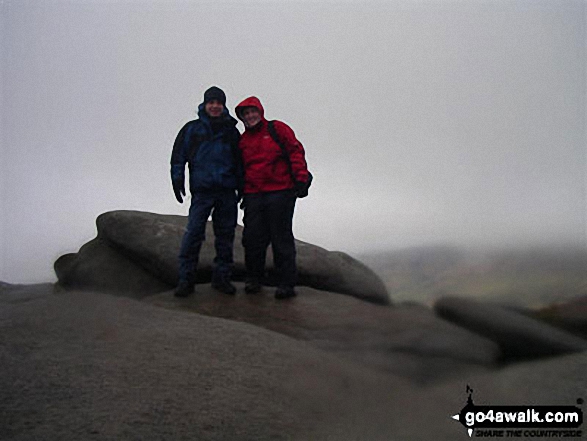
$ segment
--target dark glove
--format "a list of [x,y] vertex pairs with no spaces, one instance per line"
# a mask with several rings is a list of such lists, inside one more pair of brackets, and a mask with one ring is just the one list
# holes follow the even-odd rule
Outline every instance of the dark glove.
[[297,197],[302,198],[308,195],[308,188],[307,183],[299,181],[295,181],[295,193]]
[[184,196],[186,195],[185,188],[185,179],[182,175],[182,177],[178,177],[172,180],[173,191],[174,191],[175,196],[179,203],[183,203],[183,200],[182,195]]

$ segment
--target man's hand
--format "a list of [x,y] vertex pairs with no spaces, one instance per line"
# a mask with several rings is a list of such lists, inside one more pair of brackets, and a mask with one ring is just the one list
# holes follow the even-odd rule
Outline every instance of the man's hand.
[[175,196],[179,203],[183,203],[183,200],[182,195],[184,196],[186,195],[185,188],[185,179],[184,177],[178,178],[180,177],[173,179],[172,182],[173,190],[175,194]]

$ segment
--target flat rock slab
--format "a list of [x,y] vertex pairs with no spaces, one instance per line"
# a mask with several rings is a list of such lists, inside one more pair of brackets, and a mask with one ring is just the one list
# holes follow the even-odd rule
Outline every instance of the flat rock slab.
[[[102,214],[97,218],[98,240],[123,256],[125,260],[134,263],[166,286],[176,286],[179,269],[178,257],[181,242],[187,222],[187,217],[134,211],[114,211]],[[343,253],[330,251],[301,241],[296,241],[299,284],[338,293],[346,294],[372,302],[382,304],[390,304],[390,298],[382,281],[372,270],[357,260]],[[57,261],[55,267],[59,280],[64,280],[72,286],[91,288],[88,284],[89,280],[103,281],[103,274],[108,273],[111,280],[121,280],[127,272],[119,270],[118,257],[113,257],[110,263],[103,258],[105,251],[100,255],[81,252],[75,257],[69,255]],[[215,253],[213,242],[213,229],[209,222],[206,231],[207,238],[201,249],[198,273],[198,283],[210,282]],[[235,241],[235,258],[234,279],[243,281],[245,273],[243,249],[241,245],[243,228],[237,225]],[[140,279],[139,275],[133,268],[132,272],[135,276],[134,286],[146,283],[146,278]],[[270,280],[273,270],[272,255],[269,253],[267,266]],[[104,289],[104,284],[100,283],[92,287],[96,289]],[[97,274],[91,274],[93,266]],[[131,283],[124,286],[132,288]]]
[[587,341],[545,323],[505,308],[460,297],[444,297],[435,302],[434,310],[442,317],[498,343],[507,357],[516,358],[548,356],[587,350]]
[[250,323],[310,343],[314,346],[353,360],[377,370],[402,376],[419,383],[427,383],[458,375],[462,372],[493,366],[502,355],[497,344],[436,317],[427,307],[390,307],[372,304],[349,297],[305,287],[298,287],[298,297],[286,300],[276,300],[273,295],[274,290],[265,288],[262,293],[254,295],[244,293],[243,284],[237,283],[238,292],[234,297],[213,291],[209,285],[197,285],[195,294],[187,298],[178,299],[169,291],[143,300],[161,307],[188,310],[202,314]]

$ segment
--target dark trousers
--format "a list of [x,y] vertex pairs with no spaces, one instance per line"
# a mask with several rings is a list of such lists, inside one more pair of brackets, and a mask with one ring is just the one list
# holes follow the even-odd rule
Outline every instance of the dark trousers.
[[294,287],[297,279],[296,256],[296,251],[292,227],[296,198],[292,190],[248,194],[244,196],[245,207],[244,216],[243,246],[245,251],[245,263],[248,280],[261,281],[264,277],[267,248],[271,243],[274,259],[274,265],[277,273],[278,287]]
[[230,278],[234,264],[233,259],[233,249],[235,230],[237,219],[237,203],[235,191],[227,189],[192,193],[191,203],[186,231],[182,241],[179,259],[180,263],[179,276],[180,282],[196,283],[196,273],[201,246],[205,238],[206,225],[211,212],[215,239],[215,246],[216,254],[213,273],[213,278]]

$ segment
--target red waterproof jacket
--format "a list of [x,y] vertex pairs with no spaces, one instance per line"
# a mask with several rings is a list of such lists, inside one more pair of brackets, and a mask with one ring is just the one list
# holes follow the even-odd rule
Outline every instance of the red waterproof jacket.
[[[240,138],[239,145],[242,155],[245,177],[244,194],[283,190],[293,188],[294,185],[280,146],[273,140],[268,130],[268,122],[264,116],[264,110],[258,98],[250,97],[241,102],[236,108],[236,114],[241,120],[240,113],[241,108],[254,106],[259,109],[262,121],[254,127],[247,128]],[[301,143],[297,140],[293,131],[288,125],[280,121],[275,121],[274,126],[278,137],[285,146],[289,154],[293,173],[297,181],[308,182],[308,173],[304,149]]]

